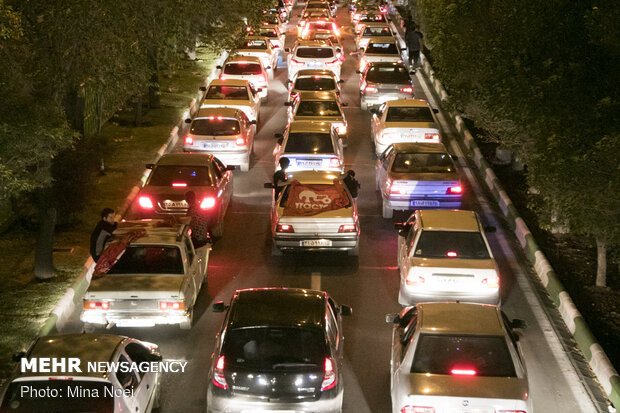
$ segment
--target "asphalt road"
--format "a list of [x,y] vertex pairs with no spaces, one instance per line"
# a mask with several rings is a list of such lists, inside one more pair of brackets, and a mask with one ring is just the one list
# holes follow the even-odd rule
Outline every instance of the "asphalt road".
[[[392,220],[381,218],[381,197],[375,190],[374,160],[370,142],[370,115],[359,108],[357,57],[349,54],[354,48],[347,12],[339,10],[339,22],[346,28],[344,35],[347,57],[343,67],[343,101],[349,104],[345,111],[349,126],[349,146],[345,151],[346,169],[354,169],[361,184],[358,202],[362,234],[359,259],[337,254],[309,254],[272,257],[269,221],[271,191],[262,187],[273,175],[274,132],[282,132],[286,124],[284,108],[286,71],[282,62],[274,80],[270,84],[269,103],[262,106],[261,123],[255,143],[251,169],[248,173],[235,171],[235,192],[232,207],[226,218],[224,237],[214,245],[209,264],[208,289],[201,291],[195,316],[196,322],[191,331],[181,331],[176,328],[126,329],[113,328],[111,332],[131,336],[159,344],[164,358],[189,361],[185,374],[169,374],[163,378],[162,412],[205,412],[208,371],[216,335],[223,320],[223,314],[210,311],[210,304],[220,300],[228,301],[236,289],[271,286],[310,287],[327,291],[339,302],[353,307],[353,315],[344,319],[345,347],[345,413],[390,412],[389,374],[391,326],[384,322],[385,314],[398,311],[398,272],[396,266],[396,235],[393,224],[406,218],[406,214],[396,212]],[[569,348],[557,337],[556,330],[546,315],[549,310],[530,280],[532,273],[524,258],[518,254],[517,242],[510,233],[502,229],[502,223],[494,212],[496,207],[486,197],[473,171],[461,155],[459,159],[465,190],[464,208],[477,210],[485,222],[497,226],[499,231],[488,236],[493,252],[500,265],[503,283],[503,308],[509,317],[525,319],[528,325],[521,340],[525,355],[534,407],[539,412],[596,412],[601,408],[593,402],[581,376],[576,372]],[[436,108],[435,98],[431,96],[419,72],[414,79],[416,97],[429,99]],[[444,121],[442,135],[452,153],[462,155],[453,141],[456,132]],[[292,47],[294,25],[290,24],[286,44]]]

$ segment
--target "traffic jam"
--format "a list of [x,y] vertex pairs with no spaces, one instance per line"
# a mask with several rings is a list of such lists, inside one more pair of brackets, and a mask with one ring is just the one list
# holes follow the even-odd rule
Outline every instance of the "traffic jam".
[[[97,262],[78,317],[85,332],[39,338],[21,358],[23,366],[40,366],[15,376],[3,396],[0,412],[118,412],[185,411],[167,399],[164,383],[178,378],[160,368],[167,359],[188,360],[178,354],[169,355],[146,333],[152,329],[169,329],[179,343],[196,332],[202,298],[211,291],[219,245],[226,241],[234,203],[239,202],[242,180],[266,166],[268,181],[244,195],[259,193],[265,216],[271,259],[295,258],[307,254],[319,261],[326,257],[358,261],[364,232],[362,195],[374,193],[382,206],[373,211],[375,221],[395,227],[389,235],[397,247],[390,252],[396,281],[389,286],[392,299],[400,304],[400,311],[376,314],[387,323],[391,343],[389,362],[382,367],[389,384],[379,388],[390,400],[392,413],[532,413],[533,403],[521,341],[526,322],[508,316],[502,309],[502,276],[488,237],[497,229],[486,223],[477,212],[462,208],[467,186],[457,158],[442,135],[437,106],[415,96],[416,78],[383,5],[342,5],[333,0],[312,0],[295,5],[289,0],[279,8],[265,11],[261,27],[247,27],[245,35],[217,68],[219,75],[203,88],[204,97],[196,114],[185,120],[187,130],[175,151],[146,166],[152,171]],[[211,362],[193,368],[202,371],[200,412],[362,412],[346,402],[345,391],[349,385],[345,354],[352,343],[344,340],[345,325],[364,309],[338,302],[340,293],[282,283],[267,288],[261,283],[233,290],[225,300],[209,302],[209,313],[220,313],[213,349],[196,344]],[[40,359],[79,358],[84,363],[104,363],[108,366],[135,365],[139,367],[65,373],[44,367]],[[348,160],[352,153],[362,157],[375,182],[361,187]],[[271,123],[267,163],[256,158],[260,130]],[[366,128],[372,150],[361,155],[353,128]],[[265,106],[283,95],[277,118],[265,112]],[[344,99],[346,81],[353,81],[358,95]],[[200,238],[196,219],[208,227],[208,234]],[[280,126],[273,125],[276,119],[286,119]],[[390,222],[396,214],[403,222]]]

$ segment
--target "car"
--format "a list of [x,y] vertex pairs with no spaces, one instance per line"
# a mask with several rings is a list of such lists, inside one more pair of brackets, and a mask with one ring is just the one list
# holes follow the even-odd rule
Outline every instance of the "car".
[[239,166],[241,171],[247,172],[249,169],[255,134],[255,121],[251,122],[241,110],[228,108],[208,108],[199,110],[194,119],[186,119],[185,122],[191,124],[187,135],[185,136],[183,150],[187,152],[207,152],[215,155],[220,160],[226,164]]
[[412,307],[406,307],[398,314],[388,314],[385,321],[393,325],[390,370],[390,389],[393,413],[487,412],[518,413],[532,413],[532,403],[525,362],[519,341],[520,335],[514,330],[525,328],[525,322],[517,319],[511,320],[496,306],[465,303],[445,302],[439,303],[422,303]]
[[220,70],[219,80],[235,79],[240,80],[247,80],[263,101],[266,102],[268,98],[268,82],[269,74],[258,57],[245,55],[233,55],[227,58],[223,65],[215,67]]
[[136,196],[128,214],[128,219],[164,218],[168,216],[186,216],[188,205],[185,199],[185,194],[190,190],[194,191],[202,209],[208,219],[211,234],[216,237],[222,236],[224,217],[232,200],[233,188],[233,174],[234,166],[226,166],[212,154],[188,153],[170,153],[162,156],[156,164],[146,164],[147,168],[152,170],[143,187]]
[[367,22],[359,25],[359,33],[357,33],[355,38],[357,49],[366,48],[371,37],[395,37],[389,25],[385,22]]
[[367,7],[356,11],[352,17],[352,21],[355,34],[360,31],[360,25],[367,23],[376,22],[387,22],[387,18],[385,14],[381,13],[376,7]]
[[280,30],[279,26],[275,25],[271,25],[267,26],[262,26],[257,29],[255,33],[259,36],[269,38],[272,46],[277,52],[284,50],[285,38],[285,33]]
[[406,67],[403,63],[385,62],[375,62],[366,66],[360,77],[360,105],[362,110],[366,110],[370,107],[378,106],[389,100],[406,99],[412,99],[414,96],[414,90],[413,83]]
[[416,210],[405,223],[394,225],[398,230],[398,253],[397,257],[400,276],[399,303],[404,306],[424,302],[454,300],[487,304],[499,305],[501,279],[499,270],[486,238],[485,231],[494,232],[494,227],[484,228],[475,212],[462,210]]
[[339,137],[343,139],[343,144],[347,147],[348,125],[342,107],[347,105],[345,103],[341,103],[338,96],[332,92],[300,91],[292,101],[283,103],[289,107],[288,117],[290,122],[297,120],[324,121],[331,122],[337,132]]
[[391,143],[406,142],[437,143],[441,143],[441,137],[434,114],[437,110],[431,109],[426,100],[416,99],[400,99],[387,101],[377,109],[371,109],[371,135],[377,155],[381,154]]
[[395,143],[388,147],[376,162],[376,188],[382,195],[382,214],[384,218],[391,218],[394,210],[409,210],[427,208],[460,208],[463,190],[458,171],[450,155],[442,144],[416,143]]
[[127,366],[139,366],[143,363],[161,362],[162,358],[157,345],[120,335],[83,333],[45,336],[37,338],[27,352],[22,352],[15,355],[14,360],[29,363],[44,360],[63,361],[67,367],[72,359],[78,359],[80,372],[76,371],[52,373],[40,371],[22,371],[16,374],[5,388],[0,404],[0,411],[5,412],[32,413],[55,412],[101,412],[118,413],[125,412],[150,413],[159,407],[160,384],[161,374],[152,370],[142,372],[113,370],[109,367],[100,369],[87,369],[88,364],[108,366],[131,363]]
[[306,3],[306,9],[323,8],[329,9],[333,17],[334,15],[335,17],[337,10],[337,6],[335,1],[315,0],[308,0]]
[[[344,48],[341,38],[333,33],[331,30],[316,29],[312,29],[304,33],[303,39],[308,40],[320,40],[329,41],[333,46],[338,48],[342,51]],[[344,54],[342,54],[342,58],[344,58]]]
[[[335,20],[336,19],[319,19],[315,20],[310,20],[305,23],[303,27],[300,35],[301,39],[307,40],[312,32],[318,32],[322,34],[325,39],[329,38],[333,36],[338,38],[340,35],[340,30]],[[318,38],[316,39],[321,39],[321,37],[312,36]]]
[[403,63],[401,55],[401,50],[396,39],[387,37],[373,37],[369,39],[368,44],[365,49],[361,50],[361,54],[359,68],[360,71],[364,71],[368,64],[374,62],[390,62]]
[[327,70],[308,69],[298,71],[293,81],[289,82],[289,94],[288,101],[292,101],[294,97],[303,91],[310,91],[331,92],[340,98],[341,94],[340,85],[345,82],[342,80],[337,80],[333,72]]
[[343,144],[330,122],[294,121],[289,123],[284,133],[275,135],[279,142],[274,150],[276,169],[279,169],[279,159],[283,156],[287,157],[291,163],[286,172],[294,172],[304,170],[318,170],[323,171],[344,172],[344,163]]
[[[342,181],[343,176],[339,173],[320,171],[301,171],[295,173],[281,192],[277,200],[272,200],[271,227],[273,240],[272,255],[279,255],[284,251],[345,251],[351,256],[359,256],[359,217],[355,201]],[[273,184],[267,183],[264,187],[273,188]]]
[[306,8],[303,13],[299,16],[300,18],[297,25],[297,35],[300,36],[302,31],[305,26],[306,22],[316,20],[321,20],[330,19],[333,17],[329,8]]
[[288,80],[293,80],[298,70],[309,69],[320,69],[332,71],[338,80],[340,79],[341,66],[344,60],[344,56],[341,49],[333,45],[330,41],[322,40],[298,40],[292,50],[288,48],[284,49],[288,54],[287,58],[288,68]]
[[214,311],[227,313],[217,339],[210,368],[207,395],[207,413],[236,413],[253,411],[334,413],[342,411],[343,393],[343,351],[344,341],[341,316],[350,316],[353,310],[345,305],[339,305],[326,292],[307,289],[289,288],[255,288],[235,291],[228,307],[221,301],[213,305]]
[[272,47],[270,39],[266,37],[258,36],[246,36],[238,43],[236,49],[230,53],[245,56],[253,56],[258,57],[269,74],[269,78],[273,80],[274,73],[277,67],[278,52]]
[[200,88],[205,92],[204,97],[200,105],[200,109],[209,108],[218,108],[222,107],[238,109],[242,110],[246,115],[250,121],[257,121],[257,126],[260,119],[260,113],[261,99],[257,90],[253,88],[249,81],[241,79],[216,79],[211,80],[209,86]]
[[[182,330],[192,328],[195,303],[201,288],[207,284],[207,271],[209,255],[211,247],[209,243],[195,250],[191,237],[191,230],[188,224],[171,222],[167,220],[146,220],[121,221],[113,234],[115,238],[104,250],[95,268],[93,277],[83,298],[83,309],[80,319],[85,325],[85,330],[114,325],[118,327],[152,327],[156,325],[179,325]],[[118,258],[104,272],[98,273],[100,265],[107,258]]]
[[277,26],[281,33],[286,33],[287,24],[281,13],[274,12],[264,11],[262,16],[263,22],[262,26],[268,27]]

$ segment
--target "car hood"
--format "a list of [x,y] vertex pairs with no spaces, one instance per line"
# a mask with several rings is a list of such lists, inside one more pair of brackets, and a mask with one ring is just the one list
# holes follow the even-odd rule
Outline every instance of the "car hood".
[[419,173],[398,173],[390,172],[388,177],[394,181],[451,181],[451,183],[459,180],[459,175],[455,170],[454,172],[438,173],[423,172]]
[[447,375],[408,374],[409,395],[437,396],[460,397],[495,398],[508,399],[525,400],[528,389],[528,384],[527,379],[523,378],[497,377],[462,377]]
[[448,258],[409,258],[411,265],[417,267],[440,268],[453,268],[476,269],[497,269],[493,259],[470,259]]

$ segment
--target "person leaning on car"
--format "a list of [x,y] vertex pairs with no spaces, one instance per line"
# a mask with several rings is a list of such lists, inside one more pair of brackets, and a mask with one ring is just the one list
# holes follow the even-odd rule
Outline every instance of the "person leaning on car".
[[274,197],[277,201],[279,195],[283,188],[287,183],[288,179],[286,173],[286,169],[290,166],[290,161],[287,157],[283,157],[279,159],[279,165],[281,169],[275,172],[273,176],[274,193]]
[[94,261],[97,262],[106,244],[112,237],[112,233],[116,229],[117,225],[115,221],[115,211],[110,208],[104,208],[101,212],[101,219],[97,224],[91,235],[90,242],[90,253]]
[[195,249],[198,249],[208,243],[210,238],[209,232],[208,217],[200,208],[200,205],[197,201],[195,191],[188,191],[185,195],[185,199],[188,205],[187,216],[191,218],[190,225],[189,223],[192,232],[191,237]]

